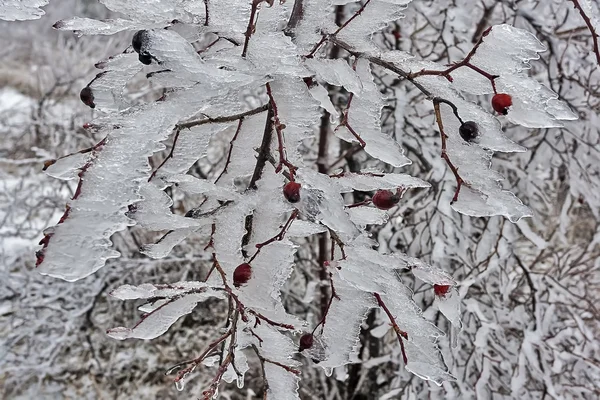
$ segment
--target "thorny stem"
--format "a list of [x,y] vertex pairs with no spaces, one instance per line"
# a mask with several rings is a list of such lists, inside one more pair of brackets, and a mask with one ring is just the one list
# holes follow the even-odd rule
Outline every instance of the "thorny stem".
[[453,197],[451,203],[457,202],[462,185],[466,184],[460,175],[457,168],[451,161],[447,153],[447,139],[448,137],[444,130],[440,107],[440,102],[449,103],[437,98],[433,100],[436,120],[440,131],[441,143],[441,156],[446,162],[446,163],[453,173],[457,182],[457,186]]
[[247,28],[245,34],[245,39],[242,53],[241,57],[246,58],[250,38],[254,31],[255,25],[254,27],[256,13],[259,5],[263,0],[252,0],[251,11]]
[[593,50],[595,54],[598,65],[600,66],[600,48],[598,39],[600,35],[596,30],[589,16],[585,14],[585,13],[578,0],[570,0],[574,5],[579,12],[588,28],[592,36],[593,44]]
[[396,322],[394,317],[378,293],[372,293],[376,299],[378,304],[384,311],[387,315],[398,338],[401,348],[403,359],[405,366],[408,362],[408,359],[406,353],[404,344],[403,339],[408,340],[408,333],[400,329]]
[[279,118],[278,109],[274,98],[272,92],[271,88],[270,83],[266,83],[266,87],[273,113],[274,126],[277,134],[278,144],[279,158],[279,162],[275,170],[276,173],[279,173],[282,169],[284,165],[288,168],[290,175],[290,180],[294,181],[295,172],[297,168],[290,162],[287,158],[283,135],[283,129],[286,127],[281,122]]

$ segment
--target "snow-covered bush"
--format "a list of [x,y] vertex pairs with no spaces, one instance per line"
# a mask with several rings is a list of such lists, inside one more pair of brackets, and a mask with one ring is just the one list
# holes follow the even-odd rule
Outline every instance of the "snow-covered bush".
[[[102,20],[76,17],[59,20],[53,27],[83,35],[109,35],[131,30],[132,45],[95,65],[102,71],[80,91],[81,101],[99,113],[83,127],[100,140],[89,148],[45,162],[44,170],[52,177],[77,183],[58,224],[45,230],[36,256],[39,273],[71,281],[83,279],[95,288],[93,274],[121,254],[113,246],[115,234],[136,225],[161,236],[140,246],[141,254],[156,260],[177,256],[180,263],[198,267],[193,279],[121,285],[110,292],[118,300],[141,300],[139,323],[108,329],[108,336],[117,339],[157,339],[185,314],[228,308],[222,328],[196,326],[213,334],[203,348],[164,368],[180,390],[197,375],[212,374],[201,394],[207,399],[218,395],[223,380],[242,386],[253,359],[264,383],[254,387],[269,399],[297,399],[301,370],[316,383],[316,369],[347,383],[344,389],[347,398],[381,389],[362,390],[385,381],[383,399],[428,389],[401,373],[401,368],[443,387],[448,397],[529,392],[526,370],[534,364],[546,393],[565,393],[567,384],[589,388],[588,384],[552,378],[552,370],[564,361],[536,356],[540,346],[554,346],[546,336],[555,333],[551,284],[569,291],[552,273],[553,265],[542,265],[542,278],[534,277],[533,266],[547,258],[546,247],[561,251],[521,218],[535,214],[512,191],[531,197],[546,195],[544,188],[529,189],[549,173],[542,170],[528,177],[529,162],[516,168],[517,153],[527,151],[519,135],[544,132],[578,118],[553,90],[542,84],[542,73],[529,65],[547,48],[558,51],[531,9],[514,14],[528,21],[548,47],[529,31],[505,23],[491,24],[496,5],[486,9],[478,26],[466,25],[468,1],[428,8],[427,1],[369,0],[362,2],[303,0],[279,3],[258,0],[150,1],[100,1],[119,16]],[[572,197],[589,203],[589,216],[598,219],[598,177],[590,172],[589,184],[571,188]],[[497,296],[522,297],[520,280],[525,278],[533,303],[531,322],[523,323],[525,305],[493,305]],[[41,15],[42,2],[19,2],[21,7],[8,3],[1,17],[12,20]],[[594,344],[580,345],[595,331],[582,321],[573,335],[582,359],[596,359]],[[579,261],[597,253],[597,223],[577,243],[585,243]],[[573,136],[585,144],[598,140],[587,124],[594,116],[586,117]],[[571,202],[558,215],[566,244],[569,240]],[[327,384],[308,384],[325,398],[336,394]],[[379,343],[392,336],[397,345],[385,353]],[[131,96],[142,75],[150,87]],[[525,246],[523,236],[542,250],[534,256]],[[586,145],[588,169],[599,159]],[[467,42],[453,30],[472,33],[473,43]],[[433,303],[447,320],[434,319]],[[463,327],[460,305],[463,298],[467,312]],[[377,367],[387,363],[394,365],[393,373]],[[585,16],[594,14],[588,9],[575,2]],[[596,22],[586,17],[593,36]],[[586,169],[572,166],[572,176]],[[419,162],[409,167],[412,152]],[[474,347],[482,347],[473,362]]]

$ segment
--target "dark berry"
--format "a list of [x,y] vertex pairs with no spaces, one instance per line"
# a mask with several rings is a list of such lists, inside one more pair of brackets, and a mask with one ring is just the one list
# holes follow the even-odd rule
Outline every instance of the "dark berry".
[[434,292],[436,296],[442,297],[446,295],[449,291],[451,287],[450,285],[442,285],[434,284]]
[[301,352],[306,349],[311,349],[314,343],[314,337],[312,334],[308,333],[303,335],[302,335],[300,339],[299,350]]
[[81,90],[80,94],[80,98],[83,103],[88,106],[95,109],[94,96],[90,87],[86,86]]
[[147,30],[140,30],[134,34],[132,41],[132,46],[135,52],[140,53],[141,49],[148,41],[149,36]]
[[249,263],[243,263],[238,266],[234,271],[233,276],[233,282],[234,286],[239,288],[242,285],[246,284],[250,280],[252,273],[252,269]]
[[298,183],[291,181],[293,182],[289,182],[284,186],[283,191],[284,197],[291,203],[295,203],[299,201],[300,199],[300,191],[301,185]]
[[150,65],[152,61],[152,57],[148,54],[140,54],[138,58],[141,63],[146,65]]
[[400,199],[400,195],[389,190],[380,190],[375,193],[372,199],[373,204],[380,209],[387,210],[393,207],[398,203]]
[[479,134],[479,130],[477,124],[473,121],[467,121],[462,124],[459,129],[460,136],[467,142],[471,142],[476,139]]
[[512,99],[510,95],[506,94],[495,94],[492,99],[492,106],[495,111],[501,114],[505,115],[508,113],[508,109],[512,104]]

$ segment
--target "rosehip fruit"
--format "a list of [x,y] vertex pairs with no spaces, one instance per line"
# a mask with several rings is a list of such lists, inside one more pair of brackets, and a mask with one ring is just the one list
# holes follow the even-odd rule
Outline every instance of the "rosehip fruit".
[[147,43],[148,39],[148,31],[146,30],[140,30],[134,34],[132,41],[132,46],[135,52],[140,53],[142,46],[143,46]]
[[477,124],[473,121],[466,121],[461,125],[459,129],[459,133],[463,140],[467,142],[471,142],[475,139],[476,139],[479,134],[479,130]]
[[434,284],[434,292],[436,296],[442,297],[446,295],[449,291],[451,287],[450,285],[442,285]]
[[400,195],[389,190],[380,190],[375,193],[372,199],[373,204],[378,208],[383,210],[387,210],[395,206],[400,200]]
[[88,106],[95,109],[94,96],[90,87],[86,86],[81,90],[80,94],[80,98],[83,103]]
[[508,113],[508,109],[512,104],[512,99],[510,95],[506,94],[495,94],[492,99],[492,106],[495,111],[501,114],[505,115]]
[[140,54],[138,57],[139,61],[143,64],[146,65],[150,65],[152,61],[152,57],[148,54]]
[[283,191],[284,197],[291,203],[295,203],[299,201],[300,199],[300,190],[301,186],[299,183],[295,182],[291,181],[293,182],[289,182],[284,186]]
[[300,339],[299,351],[302,352],[303,350],[312,348],[312,347],[314,343],[314,337],[311,333],[307,333],[307,334],[302,335]]
[[234,286],[238,288],[242,285],[246,284],[252,276],[252,267],[247,263],[243,263],[238,266],[234,271],[233,276],[233,282]]

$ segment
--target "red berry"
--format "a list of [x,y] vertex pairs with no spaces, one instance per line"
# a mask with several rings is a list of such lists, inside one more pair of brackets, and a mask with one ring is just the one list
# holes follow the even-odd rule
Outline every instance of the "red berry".
[[451,287],[451,285],[442,285],[434,284],[434,292],[436,296],[442,297],[446,295],[449,291]]
[[476,139],[479,133],[478,127],[476,123],[473,121],[466,121],[461,125],[459,129],[459,133],[463,140],[467,142],[471,142],[475,139]]
[[300,352],[306,349],[311,349],[314,343],[314,337],[312,334],[308,333],[301,336],[300,341],[299,350]]
[[380,209],[387,210],[393,207],[398,203],[400,199],[400,195],[389,190],[380,190],[375,193],[372,199],[373,204]]
[[506,94],[495,94],[492,99],[492,106],[495,111],[501,114],[505,115],[508,113],[508,109],[512,104],[512,99],[510,95]]
[[291,203],[295,203],[299,201],[300,199],[300,191],[301,185],[298,183],[291,181],[293,182],[289,182],[284,186],[283,190],[283,193],[286,199]]
[[86,86],[81,90],[80,94],[80,98],[83,103],[88,106],[95,109],[94,96],[90,87]]
[[238,266],[234,271],[233,276],[233,282],[234,286],[239,288],[242,285],[246,284],[250,280],[252,273],[252,269],[249,263],[243,263]]

